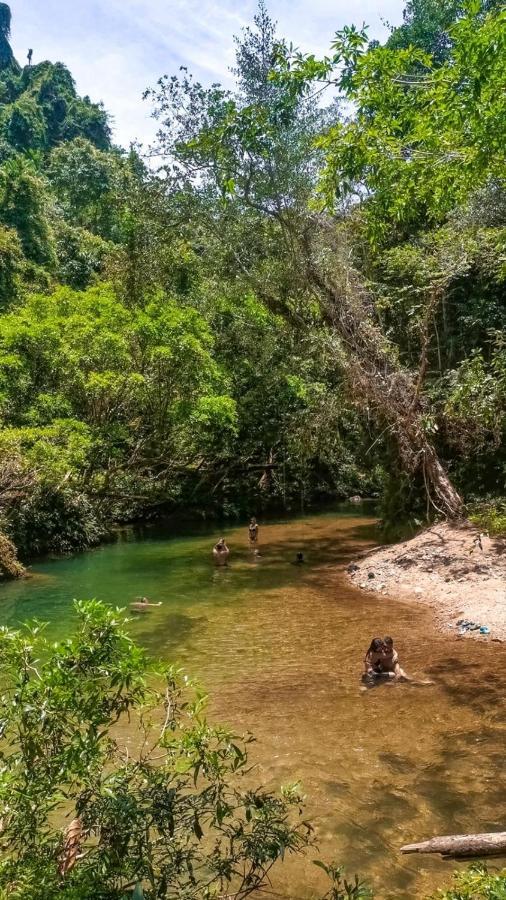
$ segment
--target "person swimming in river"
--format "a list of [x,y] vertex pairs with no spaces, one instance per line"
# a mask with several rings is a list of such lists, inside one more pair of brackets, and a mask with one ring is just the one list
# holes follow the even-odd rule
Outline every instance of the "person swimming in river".
[[256,544],[258,539],[258,535],[259,527],[255,517],[252,517],[248,528],[248,533],[250,544]]
[[230,553],[229,549],[226,543],[224,538],[222,537],[216,544],[213,548],[213,556],[216,566],[224,566],[228,564],[228,560]]
[[147,597],[139,597],[130,605],[130,609],[136,611],[144,611],[150,608],[154,608],[158,607],[162,605],[161,601],[157,603],[151,603]]

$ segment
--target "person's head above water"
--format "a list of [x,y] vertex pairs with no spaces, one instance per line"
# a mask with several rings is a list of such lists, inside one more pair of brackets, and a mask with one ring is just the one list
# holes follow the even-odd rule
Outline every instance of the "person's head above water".
[[373,638],[367,653],[381,653],[384,648],[384,641],[380,638]]
[[297,561],[299,562],[303,562],[304,560],[304,556],[302,552],[297,552],[296,557]]

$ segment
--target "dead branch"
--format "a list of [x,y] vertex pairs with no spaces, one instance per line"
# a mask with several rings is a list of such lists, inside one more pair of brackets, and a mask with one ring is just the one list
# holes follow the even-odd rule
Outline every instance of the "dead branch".
[[452,835],[436,837],[419,843],[405,845],[400,849],[403,854],[416,853],[441,854],[444,858],[475,857],[502,855],[506,852],[506,832],[499,832],[495,833],[484,833],[465,835]]

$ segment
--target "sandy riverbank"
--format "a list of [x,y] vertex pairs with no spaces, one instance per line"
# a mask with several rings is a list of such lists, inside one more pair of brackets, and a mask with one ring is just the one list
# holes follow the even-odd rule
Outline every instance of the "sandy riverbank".
[[506,641],[506,540],[502,538],[490,538],[469,524],[455,525],[442,523],[433,526],[410,540],[374,550],[348,566],[348,574],[353,583],[368,592],[403,600],[414,600],[433,608],[438,628],[459,633],[458,620],[470,621],[491,630],[487,636],[476,630],[467,631],[466,635],[488,641],[495,640]]

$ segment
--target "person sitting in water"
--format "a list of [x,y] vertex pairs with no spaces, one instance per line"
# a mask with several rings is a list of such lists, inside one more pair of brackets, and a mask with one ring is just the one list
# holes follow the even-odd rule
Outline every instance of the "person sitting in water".
[[430,680],[416,680],[407,675],[400,665],[397,652],[393,645],[393,640],[389,635],[382,638],[374,638],[371,643],[364,660],[365,673],[363,677],[366,681],[377,678],[390,678],[395,680],[408,682],[414,685],[431,685],[434,683]]
[[383,672],[393,673],[395,678],[408,680],[408,677],[400,665],[397,652],[394,647],[393,643],[393,639],[390,635],[383,638],[383,655],[381,663]]
[[255,544],[258,539],[258,535],[259,527],[255,517],[252,517],[249,526],[248,530],[249,540],[251,544]]
[[230,552],[224,538],[222,536],[213,549],[213,556],[216,564],[221,566],[226,565]]
[[369,677],[377,677],[385,674],[382,664],[385,649],[383,641],[381,638],[373,638],[364,659],[364,674]]

